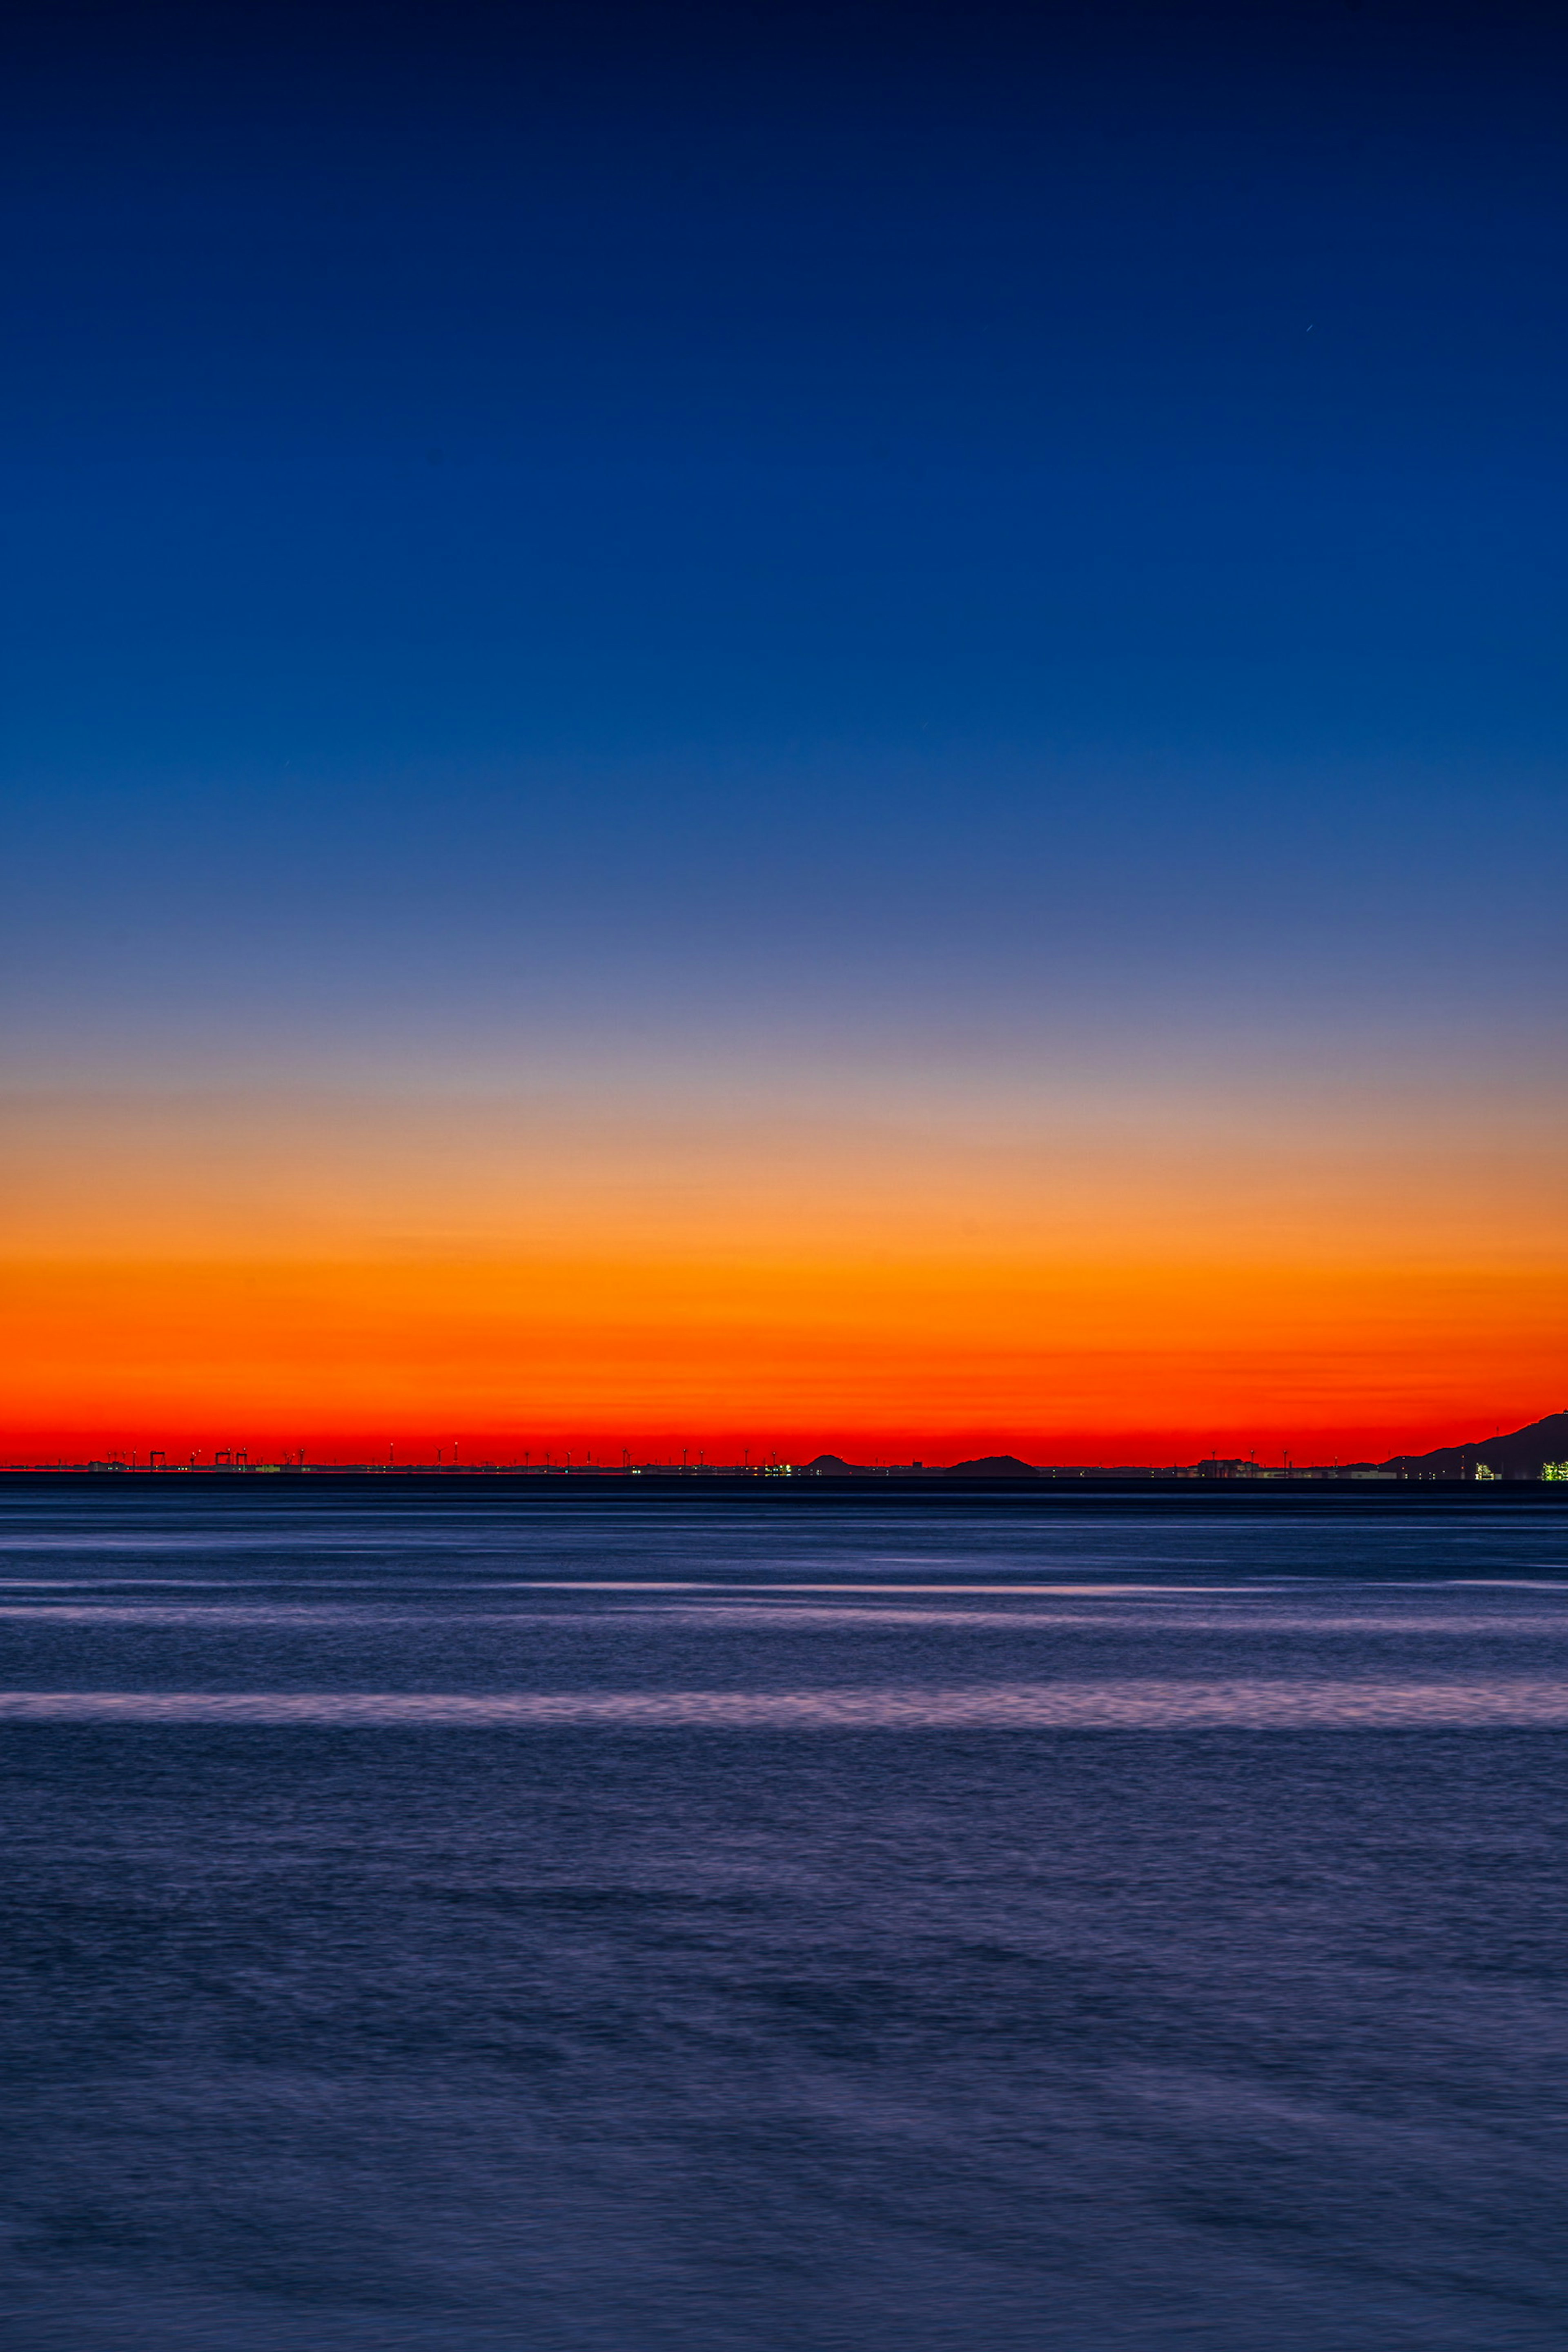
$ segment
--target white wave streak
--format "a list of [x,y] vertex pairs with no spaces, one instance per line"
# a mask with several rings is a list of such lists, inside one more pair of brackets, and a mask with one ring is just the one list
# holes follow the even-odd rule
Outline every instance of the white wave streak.
[[1213,1726],[1238,1728],[1568,1726],[1568,1681],[1504,1677],[1437,1683],[1306,1680],[1133,1680],[927,1688],[828,1688],[789,1691],[616,1691],[508,1694],[443,1693],[0,1691],[0,1720],[316,1726],[333,1727],[416,1726],[909,1729],[1152,1728]]

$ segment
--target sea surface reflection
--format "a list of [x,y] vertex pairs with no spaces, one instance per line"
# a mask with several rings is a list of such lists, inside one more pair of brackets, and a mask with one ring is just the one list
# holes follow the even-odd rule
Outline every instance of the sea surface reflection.
[[1562,1875],[1568,1820],[1568,1513],[1513,1510],[996,1509],[488,1491],[187,1494],[169,1487],[13,1489],[0,1500],[0,1733],[5,1762],[6,2343],[21,2352],[346,2352],[391,2346],[466,2352],[957,2352],[1558,2347],[1568,2331]]

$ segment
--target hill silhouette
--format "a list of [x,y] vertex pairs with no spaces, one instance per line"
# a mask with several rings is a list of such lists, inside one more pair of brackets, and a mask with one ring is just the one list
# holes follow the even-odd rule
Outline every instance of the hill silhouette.
[[1010,1454],[1003,1454],[977,1458],[951,1465],[946,1474],[950,1475],[1035,1477],[1039,1475],[1035,1467]]
[[1568,1412],[1567,1409],[1550,1415],[1521,1429],[1453,1446],[1436,1448],[1424,1454],[1394,1456],[1380,1466],[1407,1472],[1423,1471],[1440,1476],[1459,1476],[1479,1462],[1500,1476],[1538,1477],[1543,1463],[1568,1460]]

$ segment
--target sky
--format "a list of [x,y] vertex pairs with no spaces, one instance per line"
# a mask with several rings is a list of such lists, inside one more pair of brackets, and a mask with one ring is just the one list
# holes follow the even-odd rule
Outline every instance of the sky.
[[1039,1462],[1374,1458],[1531,1421],[1568,1394],[1564,1056],[1564,37],[1543,9],[1416,5],[728,7],[24,5],[0,37],[4,506],[0,1023],[4,1458],[304,1450],[310,1459],[574,1457],[943,1460],[1004,1449]]

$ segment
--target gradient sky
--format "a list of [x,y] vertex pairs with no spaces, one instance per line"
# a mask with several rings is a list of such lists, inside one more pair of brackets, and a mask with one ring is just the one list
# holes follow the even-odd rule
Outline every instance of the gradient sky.
[[1564,1060],[1565,43],[1542,11],[1347,4],[1291,7],[16,9],[0,61],[4,268],[5,1291],[0,1452],[400,1447],[952,1456],[1002,1445],[1040,1461],[1384,1453],[1532,1420],[1568,1393]]

